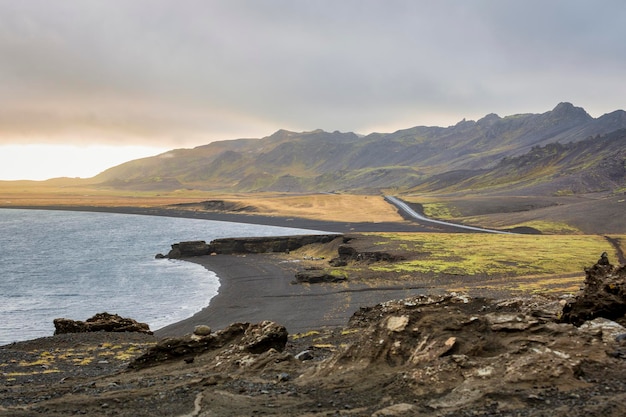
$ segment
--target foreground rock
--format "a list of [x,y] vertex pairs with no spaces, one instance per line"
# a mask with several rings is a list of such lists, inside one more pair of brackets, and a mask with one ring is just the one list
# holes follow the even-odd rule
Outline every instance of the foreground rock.
[[272,322],[267,321],[258,324],[242,323],[235,323],[220,331],[213,334],[204,330],[204,326],[197,328],[194,333],[180,338],[167,338],[161,341],[135,360],[129,365],[129,369],[138,369],[157,365],[169,361],[182,359],[188,363],[192,363],[195,357],[208,351],[222,349],[229,345],[237,346],[235,352],[258,354],[263,353],[271,349],[282,352],[288,339],[288,334],[285,327]]
[[83,322],[83,321],[74,320],[63,318],[58,318],[53,321],[55,328],[55,334],[98,332],[102,331],[107,332],[136,332],[148,334],[152,334],[148,324],[139,322],[130,318],[124,318],[116,314],[110,314],[105,312],[97,314]]

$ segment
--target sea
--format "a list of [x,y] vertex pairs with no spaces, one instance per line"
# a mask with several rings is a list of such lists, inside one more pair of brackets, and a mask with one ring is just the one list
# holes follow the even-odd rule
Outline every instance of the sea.
[[210,240],[227,237],[272,236],[319,233],[319,231],[206,220],[123,214],[44,210],[0,209],[0,345],[54,335],[54,318],[66,318],[84,321],[97,313],[106,312],[132,318],[149,324],[152,331],[189,317],[208,305],[219,289],[219,280],[216,274],[199,265],[179,260],[155,259],[156,253],[168,253],[172,243],[193,240]]

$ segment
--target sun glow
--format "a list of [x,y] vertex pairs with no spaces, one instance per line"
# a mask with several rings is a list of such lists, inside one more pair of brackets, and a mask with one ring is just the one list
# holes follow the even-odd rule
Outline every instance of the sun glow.
[[42,180],[60,177],[72,177],[89,178],[109,168],[131,160],[159,154],[165,152],[170,149],[142,146],[107,146],[99,145],[87,146],[36,144],[27,145],[0,145],[0,180]]

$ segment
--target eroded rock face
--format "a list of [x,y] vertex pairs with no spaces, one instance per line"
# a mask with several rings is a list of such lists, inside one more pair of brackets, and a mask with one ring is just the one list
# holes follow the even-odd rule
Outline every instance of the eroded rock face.
[[564,306],[561,321],[579,326],[586,321],[601,317],[626,325],[626,266],[616,267],[610,264],[604,253],[597,263],[592,267],[586,269],[585,285],[581,293],[577,295],[575,299],[569,302]]
[[239,353],[261,354],[271,350],[282,352],[287,342],[288,333],[285,327],[270,321],[265,321],[257,324],[243,323],[235,323],[222,330],[213,333],[209,332],[195,332],[179,338],[167,338],[162,340],[129,365],[129,369],[138,369],[156,365],[173,360],[184,360],[188,362],[198,355],[218,349],[224,349]]
[[116,314],[99,313],[90,318],[85,321],[80,321],[63,318],[58,318],[53,321],[55,328],[55,334],[97,332],[101,331],[110,332],[137,332],[141,333],[152,334],[148,324],[138,322],[130,318],[124,318]]
[[[470,409],[475,404],[487,404],[491,396],[498,396],[508,406],[517,407],[516,402],[526,398],[517,398],[521,386],[547,386],[567,390],[587,386],[583,378],[590,363],[608,363],[607,347],[618,347],[612,334],[621,330],[604,322],[599,330],[579,329],[570,324],[556,323],[561,309],[560,299],[539,297],[500,301],[471,298],[456,294],[439,296],[419,296],[409,299],[393,301],[362,309],[351,318],[349,331],[359,335],[354,342],[323,363],[311,374],[311,378],[366,378],[369,373],[383,369],[403,375],[402,383],[417,398],[423,398],[430,408],[437,410]],[[613,332],[610,337],[605,328]]]

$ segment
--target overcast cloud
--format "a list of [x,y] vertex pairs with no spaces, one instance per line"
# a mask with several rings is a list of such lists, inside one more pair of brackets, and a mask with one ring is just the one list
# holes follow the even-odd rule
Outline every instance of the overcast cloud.
[[569,101],[584,108],[595,117],[626,106],[626,4],[621,0],[580,1],[574,0],[447,0],[306,0],[182,0],[0,0],[0,143],[97,143],[150,145],[164,147],[194,146],[221,139],[265,136],[280,128],[298,131],[321,129],[359,132],[388,131],[419,125],[452,125],[463,118],[476,119],[493,112],[503,115],[528,112],[539,113],[552,109],[558,102]]

